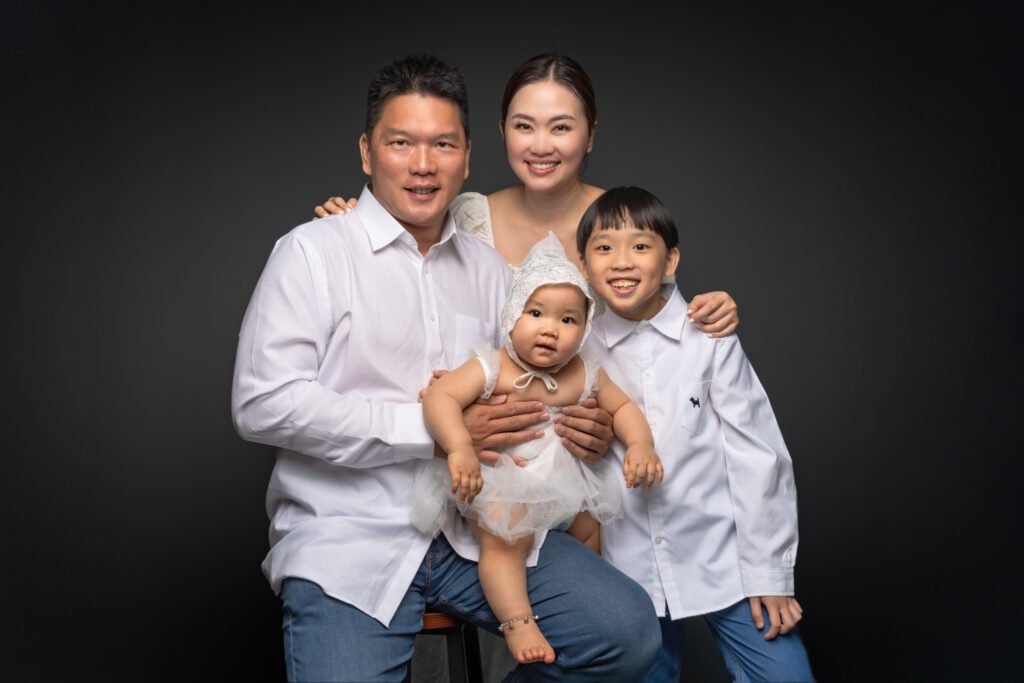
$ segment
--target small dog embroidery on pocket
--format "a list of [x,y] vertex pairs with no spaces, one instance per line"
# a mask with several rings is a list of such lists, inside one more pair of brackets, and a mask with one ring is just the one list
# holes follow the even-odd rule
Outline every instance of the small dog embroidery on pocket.
[[690,397],[690,401],[692,405],[692,407],[699,408],[700,406],[700,402],[698,398],[694,397]]

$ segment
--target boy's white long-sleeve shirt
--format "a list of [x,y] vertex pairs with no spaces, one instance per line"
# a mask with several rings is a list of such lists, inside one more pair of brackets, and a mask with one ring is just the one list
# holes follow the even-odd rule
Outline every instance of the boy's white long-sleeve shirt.
[[[241,327],[233,384],[232,411],[236,428],[245,439],[279,447],[267,494],[271,547],[262,567],[276,593],[286,577],[315,581],[330,596],[351,604],[387,626],[420,565],[432,537],[415,530],[410,521],[410,495],[418,461],[433,457],[433,440],[424,424],[417,392],[427,385],[432,370],[453,368],[468,359],[471,346],[497,341],[497,323],[511,275],[501,257],[447,219],[440,241],[422,256],[413,237],[364,189],[357,207],[350,213],[301,224],[277,241],[254,292]],[[473,544],[471,531],[464,528],[461,537],[449,539],[457,551]]]
[[[602,526],[602,551],[611,563],[646,588],[660,617],[667,607],[673,619],[721,610],[749,596],[794,595],[794,568],[798,544],[796,493],[791,459],[766,394],[735,335],[712,340],[686,318],[686,303],[673,285],[662,288],[668,302],[652,320],[636,322],[621,318],[609,310],[595,319],[587,350],[599,359],[608,374],[645,412],[655,437],[655,447],[665,467],[664,482],[651,488],[625,491],[625,517]],[[608,457],[616,457],[619,467],[612,472],[622,486],[621,466],[625,448],[616,440]]]

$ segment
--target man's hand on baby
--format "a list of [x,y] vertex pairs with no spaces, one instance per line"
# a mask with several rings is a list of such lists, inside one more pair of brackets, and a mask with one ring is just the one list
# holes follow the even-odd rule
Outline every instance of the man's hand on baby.
[[574,405],[564,406],[561,410],[561,415],[555,420],[555,431],[562,439],[562,444],[575,456],[586,462],[595,462],[606,453],[614,436],[611,414],[597,407],[597,401],[591,398],[586,400],[582,405]]
[[325,203],[314,208],[314,213],[315,217],[320,218],[336,214],[344,214],[349,212],[357,205],[357,198],[352,198],[347,201],[340,197],[330,197]]
[[652,447],[644,444],[630,446],[625,453],[623,468],[626,488],[639,488],[645,485],[649,489],[656,483],[662,483],[664,474],[663,465]]
[[469,432],[481,461],[491,464],[497,461],[499,454],[492,449],[513,446],[543,437],[543,431],[529,428],[550,419],[541,402],[533,401],[507,401],[507,395],[499,395],[486,399],[481,399],[464,410],[463,414],[464,424]]
[[778,635],[785,635],[795,628],[797,624],[802,618],[803,609],[793,596],[761,596],[749,598],[753,620],[758,630],[762,630],[765,625],[763,616],[762,605],[768,613],[770,628],[765,634],[765,640],[772,640]]
[[447,461],[451,479],[451,493],[457,496],[460,503],[470,504],[479,493],[482,488],[483,482],[480,469],[480,462],[475,453],[471,450],[454,450],[448,453]]
[[[501,458],[501,454],[495,451],[483,451],[478,454],[481,463],[492,466],[496,465]],[[505,456],[512,460],[514,464],[520,467],[524,467],[528,463],[527,459],[506,453]]]

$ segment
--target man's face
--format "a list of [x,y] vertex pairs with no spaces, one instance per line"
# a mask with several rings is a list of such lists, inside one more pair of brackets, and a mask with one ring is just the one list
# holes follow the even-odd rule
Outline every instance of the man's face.
[[468,175],[470,146],[462,126],[458,106],[452,100],[416,94],[392,96],[384,104],[380,118],[368,139],[365,133],[360,139],[363,171],[371,177],[373,195],[394,218],[413,234],[440,230],[449,207]]

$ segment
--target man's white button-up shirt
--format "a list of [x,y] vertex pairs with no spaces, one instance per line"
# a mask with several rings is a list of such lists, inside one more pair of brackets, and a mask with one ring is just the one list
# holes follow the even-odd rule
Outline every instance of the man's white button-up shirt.
[[258,283],[242,323],[233,383],[232,408],[236,428],[245,439],[280,447],[267,494],[271,549],[262,566],[276,593],[285,577],[303,578],[319,584],[324,591],[388,625],[420,564],[432,538],[417,531],[409,522],[410,496],[418,460],[433,457],[433,440],[424,425],[417,397],[435,368],[453,368],[467,360],[470,346],[497,343],[497,323],[512,274],[501,257],[477,239],[458,230],[449,215],[438,243],[422,256],[413,237],[380,205],[366,187],[354,211],[300,225],[277,241]]

